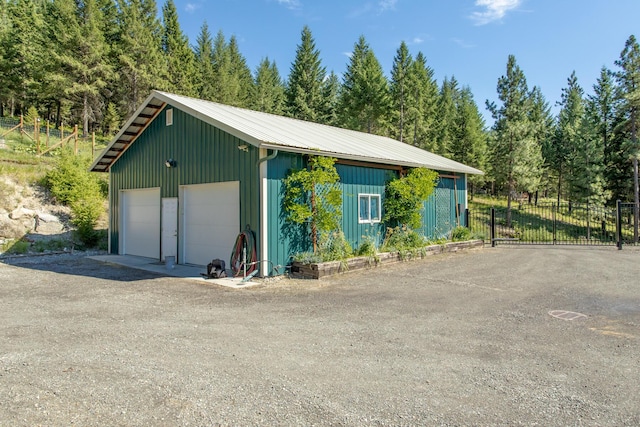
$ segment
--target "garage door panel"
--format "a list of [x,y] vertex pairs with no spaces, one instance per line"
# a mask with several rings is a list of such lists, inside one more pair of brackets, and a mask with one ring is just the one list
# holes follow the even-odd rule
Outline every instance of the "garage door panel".
[[157,187],[152,189],[132,190],[126,190],[121,193],[122,219],[122,228],[121,233],[122,243],[121,253],[125,254],[155,258],[159,257],[160,247],[160,191]]
[[183,234],[184,262],[192,264],[205,265],[215,258],[219,258],[228,262],[235,240],[240,229],[239,222],[240,213],[239,198],[239,181],[183,186]]

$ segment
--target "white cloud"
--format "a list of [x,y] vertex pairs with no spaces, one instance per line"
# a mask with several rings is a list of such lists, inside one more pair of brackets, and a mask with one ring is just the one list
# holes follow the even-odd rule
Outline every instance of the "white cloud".
[[277,0],[277,3],[284,6],[289,9],[294,10],[299,9],[301,8],[301,4],[299,0]]
[[420,37],[414,37],[411,43],[412,44],[422,44],[424,41],[424,39]]
[[380,0],[378,4],[380,13],[384,12],[388,10],[391,10],[395,9],[395,6],[398,0]]
[[484,25],[503,18],[506,14],[508,12],[520,6],[523,0],[476,0],[475,5],[485,9],[482,11],[472,12],[471,18],[476,21],[476,25]]
[[191,13],[195,11],[201,7],[201,6],[202,5],[189,2],[189,3],[186,4],[185,8],[184,8],[186,12]]

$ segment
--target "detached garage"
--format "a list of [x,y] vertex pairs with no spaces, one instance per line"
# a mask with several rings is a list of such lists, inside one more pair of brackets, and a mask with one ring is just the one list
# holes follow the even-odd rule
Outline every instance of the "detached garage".
[[285,222],[282,208],[283,190],[282,181],[292,169],[306,167],[309,155],[335,157],[343,195],[342,230],[355,247],[363,234],[384,232],[380,211],[386,182],[409,168],[424,166],[441,174],[437,191],[425,205],[422,233],[428,237],[447,232],[461,222],[466,202],[467,175],[483,173],[478,170],[392,139],[219,104],[162,92],[153,91],[91,166],[91,171],[109,173],[110,196],[109,253],[132,255],[162,260],[171,255],[181,264],[205,265],[216,257],[228,262],[237,235],[248,227],[255,233],[258,259],[271,261],[261,265],[261,275],[270,275],[270,265],[287,265],[293,253],[309,249],[308,236],[292,233]]

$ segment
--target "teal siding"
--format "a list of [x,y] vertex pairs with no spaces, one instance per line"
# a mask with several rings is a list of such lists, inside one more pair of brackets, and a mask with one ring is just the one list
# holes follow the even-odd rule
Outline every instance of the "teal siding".
[[[299,155],[286,153],[280,153],[275,159],[268,162],[267,180],[268,184],[268,257],[274,264],[287,265],[293,254],[312,250],[310,239],[306,227],[289,224],[285,219],[285,214],[282,209],[283,190],[282,179],[286,177],[290,170],[300,168],[305,165],[303,157]],[[388,170],[354,166],[336,165],[343,194],[343,207],[342,226],[345,236],[355,249],[359,246],[364,236],[371,235],[380,242],[384,235],[384,227],[381,223],[375,224],[359,224],[358,217],[358,194],[380,194],[383,198],[385,183],[396,173]]]
[[[312,250],[308,230],[304,227],[288,224],[282,209],[283,190],[282,179],[286,177],[290,170],[304,167],[303,155],[280,153],[275,159],[268,162],[267,178],[268,182],[268,257],[274,264],[287,265],[294,254]],[[343,194],[343,205],[342,228],[347,239],[355,250],[361,244],[365,236],[373,236],[379,245],[382,241],[385,233],[385,225],[381,223],[373,224],[360,224],[358,212],[358,194],[380,194],[383,203],[386,182],[397,176],[397,172],[389,170],[337,164],[336,168],[340,177],[340,183]],[[422,232],[427,238],[434,239],[447,236],[457,223],[456,212],[456,200],[460,207],[460,225],[464,224],[465,194],[466,179],[464,175],[456,179],[454,192],[454,179],[441,177],[434,192],[424,204]],[[440,173],[444,175],[449,175],[445,172]]]
[[281,152],[276,158],[267,162],[267,198],[268,222],[267,229],[268,239],[267,244],[269,261],[282,266],[289,264],[290,256],[297,253],[311,250],[309,237],[304,227],[290,224],[285,220],[285,213],[282,208],[282,202],[284,194],[282,181],[292,169],[300,169],[305,165],[302,155]]
[[342,228],[346,238],[351,244],[354,249],[358,248],[367,236],[374,238],[379,245],[384,237],[385,229],[383,223],[365,224],[359,224],[358,197],[359,194],[377,194],[381,196],[381,204],[384,198],[385,186],[386,182],[397,175],[394,171],[357,166],[335,165],[340,177],[343,194],[343,207]]
[[[458,225],[464,225],[464,211],[466,207],[465,193],[466,183],[466,175],[459,175],[454,184],[454,179],[443,177],[439,179],[438,184],[433,193],[424,204],[423,216],[422,232],[428,239],[436,239],[449,236],[451,230]],[[446,171],[440,173],[447,175]],[[456,202],[458,205],[458,210],[456,210]]]
[[[188,114],[174,108],[172,126],[165,126],[165,113],[161,112],[158,116],[111,168],[110,180],[111,190],[110,204],[111,210],[111,253],[117,253],[119,246],[118,238],[119,232],[119,190],[160,187],[162,197],[178,197],[180,185],[234,181],[240,181],[240,222],[242,230],[247,224],[259,234],[259,224],[258,149],[249,144],[249,152],[242,151],[237,148],[243,141]],[[175,159],[178,165],[174,168],[166,168],[163,163],[170,158]]]

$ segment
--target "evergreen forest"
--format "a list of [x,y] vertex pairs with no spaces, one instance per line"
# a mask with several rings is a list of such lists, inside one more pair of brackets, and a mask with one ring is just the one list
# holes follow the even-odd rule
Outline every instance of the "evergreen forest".
[[583,88],[574,72],[568,77],[555,115],[539,87],[529,84],[514,55],[507,58],[504,75],[496,77],[497,102],[485,102],[494,122],[488,127],[470,88],[451,76],[438,83],[424,53],[411,52],[404,41],[398,46],[388,77],[364,36],[356,40],[342,76],[325,68],[310,28],[304,26],[286,77],[267,55],[253,71],[249,68],[234,36],[212,31],[204,21],[194,44],[190,42],[180,27],[175,3],[167,0],[159,11],[155,0],[0,0],[0,117],[17,117],[30,111],[58,126],[75,122],[84,134],[95,132],[108,137],[115,134],[126,119],[154,89],[335,126],[388,136],[483,170],[486,175],[470,177],[470,192],[484,191],[513,198],[525,194],[572,202],[611,206],[616,200],[633,201],[637,186],[638,146],[636,135],[640,118],[640,46],[632,34],[621,47],[620,56],[610,68],[603,67],[594,87]]

